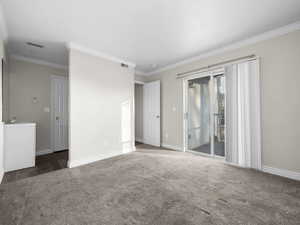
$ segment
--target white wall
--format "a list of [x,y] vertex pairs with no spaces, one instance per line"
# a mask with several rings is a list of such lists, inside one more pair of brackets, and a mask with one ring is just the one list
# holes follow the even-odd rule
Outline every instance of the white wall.
[[2,92],[3,96],[2,101],[2,120],[5,121],[9,120],[9,59],[7,58],[4,65],[4,70],[2,76],[2,81],[3,83],[2,88],[3,88]]
[[73,167],[128,152],[134,150],[134,116],[133,112],[134,90],[134,68],[129,68],[121,67],[120,63],[113,62],[105,59],[84,53],[74,49],[70,49],[69,56],[69,63],[70,119],[69,124],[70,128],[69,137],[69,143],[70,147],[69,156],[69,167]]
[[[3,125],[2,112],[3,108],[2,104],[2,77],[3,77],[1,65],[2,65],[0,62],[0,183],[1,183],[4,173],[4,159],[3,140]],[[6,73],[7,65],[6,66],[7,63],[5,55],[5,40],[7,40],[7,32],[6,28],[5,23],[2,6],[0,3],[0,60],[4,59],[5,61],[4,66],[5,64],[4,73]]]
[[[6,82],[9,86],[8,95],[9,100],[4,102],[8,102],[8,118],[3,118],[7,121],[16,118],[17,122],[33,122],[37,124],[36,129],[36,144],[37,152],[47,151],[51,150],[51,75],[55,75],[66,76],[68,72],[66,70],[54,68],[49,66],[37,64],[11,58],[9,64],[9,76]],[[37,99],[37,103],[34,103],[33,98]],[[50,108],[50,112],[46,110]]]
[[[299,149],[300,129],[299,123],[300,107],[300,103],[299,99],[300,93],[300,74],[299,70],[300,54],[300,31],[296,31],[288,34],[241,48],[237,50],[229,51],[225,53],[210,57],[163,72],[149,77],[148,80],[161,80],[162,98],[162,107],[161,124],[162,142],[167,145],[182,147],[183,143],[183,115],[182,81],[176,78],[176,74],[234,58],[255,54],[261,58],[262,126],[262,159],[263,165],[276,168],[300,172],[300,153]],[[176,108],[175,112],[172,108]]]
[[143,85],[141,84],[135,84],[135,140],[141,142],[143,142]]
[[[0,64],[0,183],[1,183],[4,173],[4,159],[3,142],[3,131],[2,114],[2,75],[1,62]],[[0,60],[2,60],[4,58],[5,54],[4,43],[0,36]]]

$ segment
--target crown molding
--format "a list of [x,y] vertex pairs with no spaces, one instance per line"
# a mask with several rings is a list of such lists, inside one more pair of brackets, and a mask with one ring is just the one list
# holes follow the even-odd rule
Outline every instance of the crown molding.
[[41,65],[52,67],[54,68],[68,70],[68,66],[63,65],[59,64],[52,63],[42,60],[32,58],[18,55],[14,54],[12,54],[11,53],[10,58],[13,59],[21,61],[28,62]]
[[300,30],[300,21],[287,25],[270,31],[268,31],[263,33],[241,41],[213,50],[185,60],[172,64],[169,65],[156,70],[145,74],[145,75],[149,76],[153,75],[181,66],[197,61],[201,59],[220,54],[226,52],[238,49],[242,47],[257,43],[263,41],[267,40],[284,35],[290,33],[294,31]]
[[139,76],[147,76],[147,73],[144,72],[139,70],[135,70],[135,74]]
[[75,43],[71,42],[66,44],[68,50],[72,49],[80,51],[94,56],[106,59],[114,62],[127,64],[129,66],[135,68],[136,66],[136,64],[122,59],[118,58],[102,52],[81,46]]

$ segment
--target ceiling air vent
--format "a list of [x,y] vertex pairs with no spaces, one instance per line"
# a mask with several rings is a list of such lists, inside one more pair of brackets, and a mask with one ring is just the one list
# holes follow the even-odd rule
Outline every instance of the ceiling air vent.
[[127,68],[128,68],[128,65],[124,63],[121,63],[121,66]]
[[36,47],[39,48],[44,48],[44,45],[41,45],[36,43],[30,42],[25,43],[30,46]]

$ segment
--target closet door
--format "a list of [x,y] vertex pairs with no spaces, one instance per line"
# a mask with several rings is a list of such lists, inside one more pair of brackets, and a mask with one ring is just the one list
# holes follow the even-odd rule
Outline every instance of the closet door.
[[160,146],[160,81],[156,81],[144,84],[144,98],[143,123],[143,127],[144,143],[147,144],[155,146]]
[[52,151],[59,151],[68,149],[68,86],[67,88],[68,83],[66,78],[61,76],[52,75],[51,80],[51,109],[52,107],[51,116],[52,118],[51,127]]

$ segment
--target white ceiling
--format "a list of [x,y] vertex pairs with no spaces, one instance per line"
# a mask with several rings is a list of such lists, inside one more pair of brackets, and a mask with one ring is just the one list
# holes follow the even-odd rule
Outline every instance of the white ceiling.
[[[155,0],[131,0],[127,1],[117,0],[86,0],[82,1],[66,0],[2,0],[4,15],[8,32],[8,48],[10,53],[47,61],[53,63],[66,65],[68,60],[65,44],[70,42],[114,56],[137,64],[137,69],[146,73],[217,48],[300,20],[300,0]],[[26,45],[28,41],[44,44],[46,48],[36,49]]]

